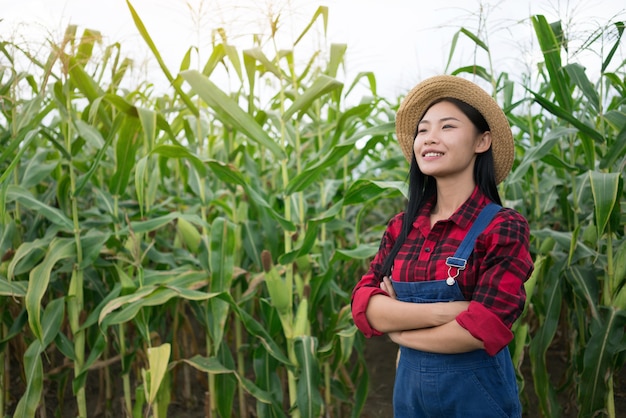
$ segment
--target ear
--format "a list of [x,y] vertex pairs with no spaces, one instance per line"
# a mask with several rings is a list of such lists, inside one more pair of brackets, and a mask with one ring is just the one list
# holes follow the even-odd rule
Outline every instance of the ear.
[[480,134],[477,140],[475,148],[475,153],[483,153],[487,151],[490,147],[492,142],[491,131],[487,131],[481,134]]

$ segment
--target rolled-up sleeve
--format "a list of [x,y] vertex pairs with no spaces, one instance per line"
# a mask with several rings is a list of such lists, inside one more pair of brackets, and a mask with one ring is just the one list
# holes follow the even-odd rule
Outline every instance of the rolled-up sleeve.
[[534,268],[532,258],[529,252],[529,229],[527,221],[516,211],[509,209],[504,209],[480,237],[473,256],[482,258],[477,280],[468,309],[457,316],[456,321],[475,337],[483,342],[488,353],[494,356],[514,338],[510,328],[523,311],[526,298],[524,283],[530,276]]
[[352,314],[354,322],[358,329],[367,337],[382,335],[383,333],[373,328],[370,324],[366,317],[366,312],[370,298],[377,294],[387,294],[379,288],[368,286],[364,286],[353,292],[352,305]]

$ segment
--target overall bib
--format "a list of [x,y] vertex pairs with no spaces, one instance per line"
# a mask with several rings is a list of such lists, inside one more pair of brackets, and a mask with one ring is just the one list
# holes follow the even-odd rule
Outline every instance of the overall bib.
[[[502,418],[521,417],[521,410],[515,373],[507,346],[494,356],[490,356],[483,349],[459,354],[437,354],[401,347],[400,358],[397,367],[393,398],[394,418],[415,418],[419,417],[440,418]],[[399,300],[417,303],[442,302],[465,300],[456,281],[451,287],[443,280],[420,282],[394,282],[393,286]]]

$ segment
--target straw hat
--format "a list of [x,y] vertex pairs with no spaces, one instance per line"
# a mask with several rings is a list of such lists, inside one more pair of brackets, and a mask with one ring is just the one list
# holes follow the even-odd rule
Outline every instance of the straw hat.
[[514,144],[511,129],[506,116],[503,111],[493,98],[484,90],[476,84],[460,77],[448,75],[442,75],[429,78],[421,82],[410,91],[401,103],[396,116],[396,134],[402,151],[409,163],[413,157],[413,145],[418,123],[421,119],[430,105],[436,100],[448,97],[460,100],[470,105],[479,111],[487,121],[492,135],[492,150],[494,161],[495,177],[497,185],[505,178],[511,169],[514,158]]

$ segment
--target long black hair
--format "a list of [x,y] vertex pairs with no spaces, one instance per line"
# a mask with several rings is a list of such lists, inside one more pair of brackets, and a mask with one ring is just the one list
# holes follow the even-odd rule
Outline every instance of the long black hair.
[[[402,221],[402,229],[383,265],[383,275],[390,276],[394,260],[410,231],[419,211],[436,193],[436,180],[431,176],[422,173],[413,154],[408,175],[409,181],[409,195]],[[492,201],[502,206],[496,183],[492,147],[486,151],[477,155],[474,167],[474,179],[480,190]],[[446,97],[435,101],[429,107],[441,102],[448,102],[454,105],[467,116],[480,134],[490,130],[487,122],[481,113],[473,107],[458,99]],[[414,137],[417,135],[417,127]]]

